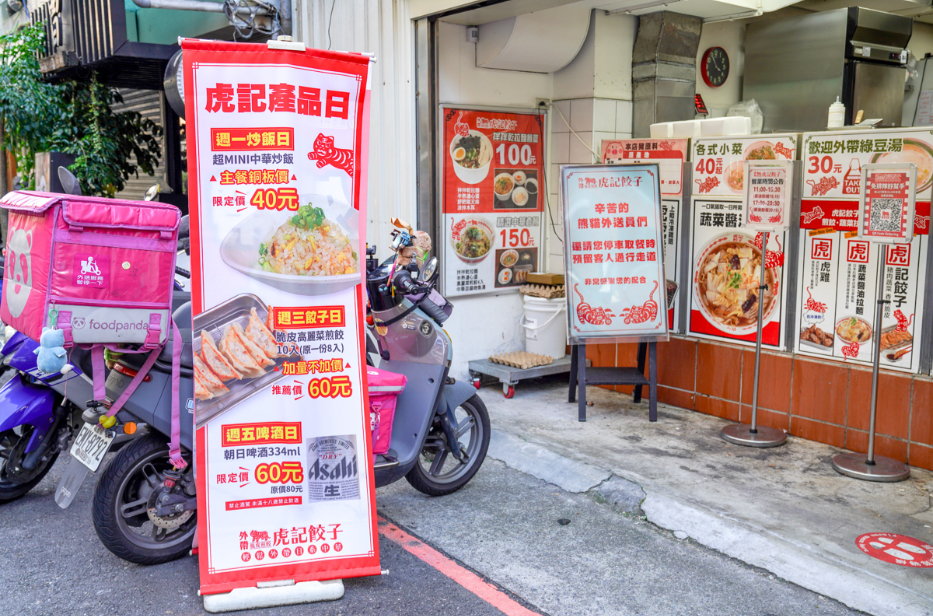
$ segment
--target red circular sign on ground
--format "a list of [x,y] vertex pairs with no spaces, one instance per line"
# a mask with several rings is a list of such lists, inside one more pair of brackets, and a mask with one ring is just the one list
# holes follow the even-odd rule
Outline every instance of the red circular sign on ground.
[[857,547],[870,556],[885,562],[913,568],[933,568],[933,546],[918,539],[907,536],[891,533],[869,533],[859,536],[856,540]]

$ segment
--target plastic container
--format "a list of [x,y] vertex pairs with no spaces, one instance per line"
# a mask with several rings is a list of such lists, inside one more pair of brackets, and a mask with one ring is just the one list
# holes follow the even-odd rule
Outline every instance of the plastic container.
[[555,360],[564,357],[567,341],[566,298],[547,299],[529,296],[524,296],[524,309],[522,325],[525,330],[525,342],[526,352],[550,356]]
[[840,97],[837,96],[836,102],[830,105],[829,110],[827,128],[839,128],[844,126],[845,118],[845,105],[841,102]]
[[63,330],[67,349],[76,344],[142,344],[151,349],[163,345],[171,328],[171,313],[180,211],[173,206],[166,204],[15,190],[0,198],[0,208],[10,211],[6,249],[6,290],[0,302],[0,319],[38,342],[44,326],[55,326]]
[[387,453],[390,449],[392,428],[398,397],[404,389],[407,383],[407,376],[372,367],[367,368],[373,451],[374,456]]

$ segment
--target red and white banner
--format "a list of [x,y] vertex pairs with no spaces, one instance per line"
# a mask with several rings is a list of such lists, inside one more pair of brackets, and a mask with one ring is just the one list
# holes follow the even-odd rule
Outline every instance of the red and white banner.
[[299,51],[269,50],[267,46],[187,40],[183,42],[191,215],[193,327],[199,554],[202,595],[279,580],[320,580],[380,574],[362,329],[364,263],[369,57],[317,50]]
[[442,107],[442,196],[444,235],[443,244],[445,270],[444,283],[446,296],[477,295],[510,288],[516,290],[527,281],[527,274],[538,271],[543,254],[541,244],[545,202],[544,139],[545,116],[540,113]]

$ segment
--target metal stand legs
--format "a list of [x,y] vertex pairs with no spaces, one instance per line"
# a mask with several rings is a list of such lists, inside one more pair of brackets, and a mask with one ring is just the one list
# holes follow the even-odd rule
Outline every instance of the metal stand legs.
[[882,321],[884,304],[889,302],[883,296],[884,268],[887,252],[887,245],[879,256],[877,283],[878,287],[877,302],[874,323],[872,390],[868,449],[867,454],[849,453],[839,454],[833,457],[832,466],[839,473],[862,480],[881,482],[894,482],[907,479],[911,473],[908,466],[893,459],[874,455],[878,379],[879,373]]
[[785,443],[787,437],[783,430],[757,425],[758,397],[762,333],[764,314],[764,292],[767,288],[765,276],[765,266],[767,255],[767,246],[770,234],[766,231],[763,235],[762,252],[762,259],[758,303],[758,315],[753,393],[752,412],[751,424],[733,424],[725,427],[721,432],[721,437],[728,442],[749,447],[766,448],[779,446]]

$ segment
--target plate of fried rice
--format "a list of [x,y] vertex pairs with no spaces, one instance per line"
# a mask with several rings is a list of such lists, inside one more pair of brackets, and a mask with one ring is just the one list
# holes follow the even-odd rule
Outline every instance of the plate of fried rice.
[[359,255],[358,212],[347,204],[337,203],[324,195],[301,196],[302,205],[296,210],[257,211],[239,223],[223,240],[220,250],[221,256],[226,264],[248,276],[274,287],[295,294],[311,296],[333,293],[353,286],[361,281]]

